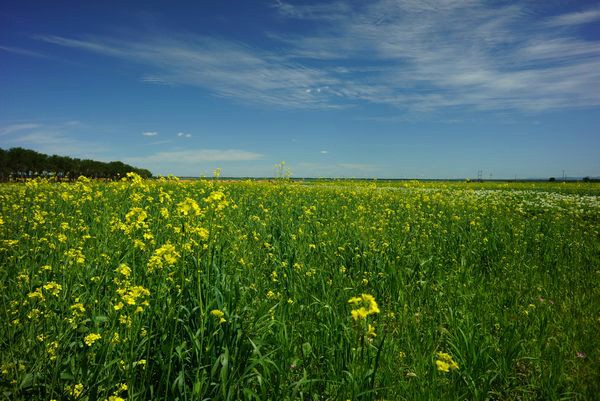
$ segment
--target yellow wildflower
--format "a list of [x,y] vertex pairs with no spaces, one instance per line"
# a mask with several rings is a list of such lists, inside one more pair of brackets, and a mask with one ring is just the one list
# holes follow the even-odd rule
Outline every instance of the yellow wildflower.
[[122,299],[126,304],[131,305],[136,305],[138,298],[150,296],[150,291],[142,286],[134,286],[130,287],[121,293],[121,290],[119,290]]
[[185,200],[179,203],[178,203],[177,207],[178,211],[181,215],[187,216],[191,214],[192,215],[198,216],[202,213],[201,212],[200,208],[197,202],[190,198],[186,198]]
[[91,333],[84,338],[84,342],[85,342],[87,346],[91,346],[98,340],[102,338],[100,334],[96,333]]
[[35,308],[28,312],[27,317],[30,319],[35,319],[39,317],[41,313],[39,309]]
[[210,314],[218,319],[220,324],[227,322],[227,321],[224,317],[224,312],[218,309],[215,309],[211,311]]
[[43,286],[44,290],[48,291],[50,293],[54,296],[58,297],[59,294],[62,289],[62,287],[61,285],[56,283],[57,282],[49,282]]
[[71,386],[67,386],[65,389],[67,393],[68,394],[74,398],[78,398],[83,392],[84,388],[82,384],[80,383]]
[[348,301],[351,305],[358,306],[358,308],[352,310],[351,314],[354,320],[363,319],[372,314],[376,314],[380,312],[378,305],[373,296],[368,294],[361,294],[361,297],[353,297]]
[[58,341],[54,341],[49,343],[46,345],[46,351],[48,355],[50,360],[53,361],[57,359],[57,351],[59,347],[59,345]]
[[436,365],[438,370],[444,372],[448,372],[451,370],[455,370],[459,368],[458,364],[455,362],[449,354],[442,352],[438,352],[437,355],[438,359],[435,362]]
[[37,289],[32,292],[31,291],[28,295],[28,298],[33,299],[37,298],[38,299],[41,301],[44,301],[45,299],[45,298],[41,290],[41,288],[37,288]]
[[180,255],[172,244],[168,243],[159,248],[155,250],[148,263],[148,270],[152,271],[163,268],[165,265],[170,266],[175,264]]
[[82,315],[84,314],[86,310],[83,304],[81,303],[75,303],[70,307],[73,312],[74,315]]

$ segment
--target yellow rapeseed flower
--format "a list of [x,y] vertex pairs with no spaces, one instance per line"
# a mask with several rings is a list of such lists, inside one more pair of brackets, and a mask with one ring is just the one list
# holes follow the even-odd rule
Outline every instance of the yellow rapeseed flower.
[[46,345],[46,351],[48,354],[50,360],[53,361],[57,359],[57,351],[59,347],[59,345],[58,341],[54,341],[49,343]]
[[57,282],[49,282],[42,287],[47,291],[54,296],[58,296],[61,290],[62,290],[62,286],[61,285],[56,283]]
[[148,270],[152,271],[163,268],[165,265],[170,266],[174,265],[177,261],[180,255],[172,244],[166,243],[161,247],[155,250],[148,263]]
[[192,215],[198,216],[202,213],[200,208],[197,202],[194,200],[190,198],[186,198],[185,200],[177,204],[177,209],[180,214],[185,216]]
[[80,383],[69,386],[68,385],[65,389],[67,393],[68,394],[74,398],[78,398],[83,392],[84,389],[83,384]]
[[39,299],[40,301],[44,301],[45,299],[45,298],[41,290],[42,289],[38,287],[37,289],[32,292],[28,293],[28,298],[33,299]]
[[150,295],[150,291],[142,286],[133,286],[126,289],[121,295],[122,300],[129,305],[136,305],[138,298],[146,297]]
[[218,319],[220,324],[227,322],[227,321],[224,317],[224,312],[218,309],[215,309],[211,311],[210,314]]
[[435,362],[436,365],[438,370],[444,372],[448,372],[451,370],[455,370],[459,368],[458,364],[452,359],[451,355],[448,354],[443,352],[438,352],[437,355],[438,359]]
[[96,333],[91,333],[84,338],[84,342],[85,342],[87,346],[91,346],[98,340],[102,338],[100,334]]
[[375,328],[370,324],[368,324],[368,328],[367,335],[369,337],[376,337],[377,335],[375,331]]
[[350,312],[354,320],[358,320],[366,318],[368,315],[380,313],[380,310],[377,303],[372,295],[362,293],[360,297],[353,297],[348,301],[351,305],[358,306]]
[[70,307],[73,312],[74,315],[80,315],[84,314],[86,310],[83,304],[81,303],[75,303]]

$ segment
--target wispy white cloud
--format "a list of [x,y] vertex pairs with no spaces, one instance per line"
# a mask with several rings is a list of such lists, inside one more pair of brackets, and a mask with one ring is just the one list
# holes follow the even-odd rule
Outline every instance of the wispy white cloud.
[[477,0],[376,0],[369,2],[342,1],[296,5],[278,0],[273,8],[282,18],[301,19],[308,30],[301,34],[266,33],[275,46],[257,48],[233,40],[197,35],[162,35],[158,37],[80,37],[38,36],[45,42],[127,60],[139,64],[144,70],[142,80],[151,83],[198,86],[220,96],[256,104],[292,108],[332,108],[351,107],[365,103],[393,106],[410,113],[457,109],[539,111],[564,108],[600,106],[600,92],[593,83],[600,82],[600,41],[577,37],[574,27],[600,19],[600,9],[596,8],[540,19],[523,3],[504,4]]
[[556,16],[548,20],[547,23],[550,26],[556,27],[563,26],[573,26],[585,24],[593,22],[600,20],[600,7],[596,7],[588,10],[576,12],[569,13]]
[[0,50],[3,51],[15,54],[27,56],[32,57],[43,58],[47,58],[48,56],[44,54],[30,50],[17,47],[1,46],[0,44]]
[[144,75],[139,79],[143,82],[159,85],[169,85],[169,82],[158,76],[148,75]]
[[33,38],[46,42],[60,46],[77,48],[112,56],[118,56],[122,57],[127,56],[124,50],[98,42],[75,39],[51,35],[38,35]]
[[46,123],[42,124],[34,123],[23,123],[10,125],[0,128],[0,134],[4,135],[3,142],[12,147],[22,147],[31,149],[48,154],[54,154],[67,155],[76,157],[101,159],[101,153],[107,150],[105,146],[94,141],[84,140],[74,134],[74,131],[82,126],[81,122],[73,121],[67,121],[62,123]]
[[335,80],[318,69],[294,62],[280,55],[247,46],[241,43],[203,36],[187,36],[173,35],[169,37],[165,35],[159,38],[110,38],[88,37],[84,39],[76,39],[54,36],[37,36],[40,40],[57,45],[84,50],[132,61],[154,70],[152,73],[145,74],[143,80],[153,83],[196,86],[209,89],[217,96],[239,99],[243,101],[287,107],[338,107],[327,102],[321,97],[313,97],[305,90],[312,86],[326,86]]
[[148,132],[143,132],[142,135],[148,137],[153,137],[158,136],[158,132],[154,131],[146,131]]
[[192,136],[191,134],[182,132],[180,132],[176,135],[179,137],[191,138]]
[[17,124],[13,124],[2,127],[0,127],[0,135],[7,135],[15,132],[32,130],[33,129],[40,127],[40,124],[34,123],[21,123]]
[[330,153],[326,150],[321,150],[320,153],[323,154],[327,154]]
[[273,5],[282,16],[292,18],[303,18],[327,20],[331,20],[341,18],[351,10],[350,5],[341,1],[325,2],[313,4],[293,5],[293,4],[277,0]]
[[221,149],[192,149],[190,150],[180,150],[160,152],[146,156],[136,157],[128,157],[126,160],[137,163],[142,163],[148,165],[155,163],[197,164],[208,162],[252,161],[262,159],[264,155],[257,153],[243,150],[233,149],[219,150]]
[[[479,110],[519,110],[532,111],[559,108],[600,106],[600,93],[589,83],[598,81],[600,68],[600,42],[577,39],[565,32],[548,29],[547,22],[533,20],[530,10],[520,5],[494,5],[481,1],[446,1],[442,2],[407,0],[393,1],[382,0],[366,3],[312,35],[287,36],[278,38],[290,46],[292,57],[339,64],[333,73],[341,84],[332,88],[344,98],[391,105],[411,111],[433,111],[460,107]],[[582,21],[596,18],[596,9],[584,13],[564,16],[564,21]],[[309,16],[287,10],[284,15],[310,20]]]

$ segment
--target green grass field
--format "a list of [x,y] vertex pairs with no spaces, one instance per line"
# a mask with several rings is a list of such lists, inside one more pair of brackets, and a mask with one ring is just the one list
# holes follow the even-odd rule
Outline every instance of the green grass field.
[[308,184],[290,182],[146,181],[132,175],[127,181],[112,183],[91,182],[83,178],[71,185],[34,182],[0,185],[0,398],[8,400],[462,400],[594,400],[600,392],[600,185],[579,183],[522,183],[316,182]]

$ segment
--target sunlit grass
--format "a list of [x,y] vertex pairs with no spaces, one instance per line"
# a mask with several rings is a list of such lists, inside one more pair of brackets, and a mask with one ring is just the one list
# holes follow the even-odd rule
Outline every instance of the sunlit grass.
[[2,302],[0,308],[0,397],[9,400],[204,400],[333,400],[594,399],[600,389],[599,333],[600,329],[600,218],[599,185],[586,183],[486,183],[294,182],[145,181],[133,176],[120,183],[98,183],[82,179],[72,185],[35,182],[0,186],[0,249]]

